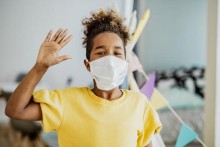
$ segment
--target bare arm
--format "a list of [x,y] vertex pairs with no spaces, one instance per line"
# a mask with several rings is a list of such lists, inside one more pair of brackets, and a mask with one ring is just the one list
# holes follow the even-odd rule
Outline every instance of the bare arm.
[[5,113],[8,116],[12,118],[24,120],[41,120],[42,118],[40,105],[39,104],[32,101],[32,94],[36,86],[39,82],[50,66],[52,66],[70,58],[68,55],[58,56],[58,52],[72,39],[71,35],[66,38],[65,38],[67,34],[67,30],[59,29],[53,37],[51,39],[52,33],[52,31],[49,32],[46,38],[42,44],[39,51],[36,63],[34,66],[28,73],[15,90],[9,99],[9,100],[6,106]]
[[153,147],[152,144],[152,142],[149,143],[149,144],[144,147]]

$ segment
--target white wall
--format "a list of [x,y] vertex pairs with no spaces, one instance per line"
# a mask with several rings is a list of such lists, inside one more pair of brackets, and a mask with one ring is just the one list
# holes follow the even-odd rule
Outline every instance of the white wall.
[[207,4],[206,0],[146,0],[140,0],[140,7],[142,12],[147,9],[151,9],[151,15],[148,23],[144,30],[144,31],[140,40],[139,48],[138,52],[140,56],[141,60],[146,71],[168,69],[174,67],[198,65],[201,66],[205,65],[206,51],[206,40]]
[[46,35],[51,28],[55,30],[61,27],[68,28],[73,35],[73,40],[63,49],[61,53],[71,55],[73,59],[52,67],[44,77],[42,82],[49,84],[51,88],[63,88],[66,84],[67,77],[74,77],[73,86],[83,86],[88,85],[91,81],[91,77],[84,67],[83,60],[85,57],[85,50],[82,46],[82,35],[83,37],[81,21],[82,21],[84,17],[89,16],[90,11],[108,6],[112,6],[112,2],[117,2],[121,10],[124,11],[124,0],[91,0],[93,1],[85,0],[64,0],[60,1],[56,0],[39,1],[29,0],[22,0],[16,1],[9,0],[5,1],[0,1],[0,77],[0,86],[2,82],[10,82],[14,80],[19,72],[27,72],[34,65],[39,48]]

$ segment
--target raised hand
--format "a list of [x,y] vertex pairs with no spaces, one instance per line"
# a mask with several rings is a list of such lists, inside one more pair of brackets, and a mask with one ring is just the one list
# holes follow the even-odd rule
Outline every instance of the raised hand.
[[33,92],[36,86],[42,78],[45,73],[50,66],[57,64],[63,61],[71,58],[71,57],[67,55],[59,56],[58,54],[61,48],[62,48],[73,38],[70,34],[67,38],[67,29],[59,29],[52,38],[52,31],[49,32],[46,38],[42,44],[40,48],[36,63],[33,67],[28,73],[15,90],[9,99],[5,110],[6,115],[10,117],[15,119],[28,120],[42,120],[42,114],[40,104],[35,102],[31,101]]
[[72,35],[70,35],[67,37],[66,38],[68,31],[66,28],[65,30],[61,28],[55,33],[56,34],[52,37],[51,37],[53,32],[51,31],[48,33],[46,38],[42,44],[39,51],[36,63],[42,67],[46,67],[47,68],[51,66],[59,63],[63,61],[72,58],[68,55],[65,55],[59,56],[59,51],[72,39]]

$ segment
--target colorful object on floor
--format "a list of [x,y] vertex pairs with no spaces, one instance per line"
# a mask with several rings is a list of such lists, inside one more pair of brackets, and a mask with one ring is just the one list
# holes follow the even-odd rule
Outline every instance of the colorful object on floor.
[[188,126],[186,124],[182,124],[180,129],[179,132],[178,138],[176,143],[175,146],[176,147],[184,147],[184,146],[192,141],[198,137],[198,134],[194,131]]
[[154,92],[155,86],[155,82],[156,76],[154,72],[153,75],[152,73],[149,77],[149,80],[146,82],[145,83],[142,87],[141,90],[142,93],[145,94],[149,101],[150,100],[151,100],[153,92]]

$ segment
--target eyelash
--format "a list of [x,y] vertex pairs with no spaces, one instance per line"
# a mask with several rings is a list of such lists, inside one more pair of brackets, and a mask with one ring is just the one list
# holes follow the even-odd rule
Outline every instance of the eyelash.
[[116,52],[113,54],[118,55],[123,55],[120,53]]
[[[99,55],[104,55],[106,53],[104,52],[99,52],[95,54]],[[117,56],[123,55],[121,53],[117,52],[115,52],[114,55],[119,55]]]
[[104,55],[106,53],[102,52],[99,52],[95,54],[99,55]]

